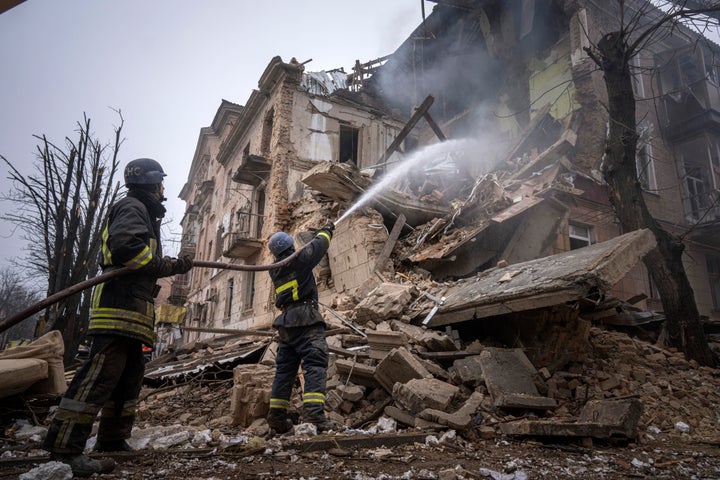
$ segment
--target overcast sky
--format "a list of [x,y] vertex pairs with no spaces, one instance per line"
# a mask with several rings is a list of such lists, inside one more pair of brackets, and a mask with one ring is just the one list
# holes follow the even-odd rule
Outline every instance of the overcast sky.
[[[125,141],[120,150],[121,168],[135,157],[153,157],[165,167],[168,217],[174,221],[164,231],[165,237],[179,236],[185,204],[177,198],[187,176],[201,128],[210,125],[222,99],[244,105],[270,60],[277,55],[287,62],[294,56],[300,62],[312,59],[305,67],[311,72],[343,67],[349,73],[356,59],[365,62],[393,52],[422,21],[421,0],[366,0],[355,2],[336,0],[121,0],[28,0],[0,15],[0,153],[27,174],[35,158],[36,134],[44,134],[57,145],[67,136],[76,141],[77,122],[86,114],[91,120],[96,138],[109,143],[119,119],[113,109],[120,109],[125,120],[123,131]],[[21,231],[12,233],[10,225],[0,223],[0,267],[7,265],[9,259],[24,255]],[[11,188],[6,165],[0,165],[0,190],[6,194]],[[425,1],[426,16],[435,4]],[[12,206],[0,201],[2,213]]]

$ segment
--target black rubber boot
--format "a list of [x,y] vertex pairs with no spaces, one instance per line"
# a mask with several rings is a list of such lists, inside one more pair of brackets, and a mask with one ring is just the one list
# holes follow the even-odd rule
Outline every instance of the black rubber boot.
[[112,472],[116,465],[115,461],[109,458],[105,458],[95,459],[85,455],[79,454],[75,455],[67,454],[51,454],[51,460],[58,461],[70,465],[72,471],[75,476],[82,477],[87,477],[97,473],[99,474]]
[[98,441],[93,451],[100,452],[128,452],[133,450],[128,443],[124,440],[119,440],[115,441]]
[[319,432],[326,431],[334,429],[334,425],[326,417],[324,411],[324,406],[321,404],[307,404],[303,406],[302,422],[314,424]]
[[293,423],[288,414],[286,410],[275,408],[270,408],[267,418],[268,423],[271,429],[272,430],[279,434],[287,433],[293,427]]

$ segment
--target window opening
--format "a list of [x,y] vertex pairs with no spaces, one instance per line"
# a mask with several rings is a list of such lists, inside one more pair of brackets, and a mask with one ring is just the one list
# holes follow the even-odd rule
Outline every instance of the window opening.
[[255,271],[247,271],[245,279],[244,298],[244,311],[252,310],[254,301],[255,293]]
[[572,250],[588,246],[595,243],[594,234],[594,228],[590,226],[573,223],[569,223],[570,250]]
[[226,293],[226,298],[225,311],[224,320],[223,318],[224,323],[229,323],[231,319],[233,298],[234,283],[234,279],[230,278],[227,282]]
[[358,164],[358,149],[359,129],[344,125],[340,125],[339,163],[351,163],[357,166]]

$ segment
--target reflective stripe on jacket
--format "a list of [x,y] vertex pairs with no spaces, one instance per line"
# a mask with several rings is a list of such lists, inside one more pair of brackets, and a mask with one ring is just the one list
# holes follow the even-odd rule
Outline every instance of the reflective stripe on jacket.
[[316,281],[312,270],[320,262],[327,251],[332,237],[331,232],[321,228],[309,245],[305,246],[296,258],[287,265],[269,271],[275,290],[276,295],[275,306],[284,312],[276,318],[273,325],[287,327],[305,326],[324,321],[321,315],[317,312],[318,296]]
[[111,208],[106,226],[103,232],[102,256],[101,263],[104,270],[114,267],[127,267],[135,271],[120,277],[115,278],[96,286],[93,292],[88,335],[111,334],[135,338],[150,346],[154,345],[156,338],[154,330],[154,291],[157,277],[142,270],[156,258],[161,256],[155,224],[143,202],[129,195],[120,200]]

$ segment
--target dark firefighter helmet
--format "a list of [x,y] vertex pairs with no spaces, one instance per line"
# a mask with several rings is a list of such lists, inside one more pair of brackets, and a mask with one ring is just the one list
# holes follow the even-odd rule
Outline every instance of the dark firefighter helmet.
[[284,232],[277,232],[270,237],[268,245],[269,250],[277,257],[288,249],[294,246],[294,242],[293,237],[288,234]]
[[150,185],[163,183],[163,179],[166,175],[158,162],[149,158],[138,158],[129,162],[125,168],[124,173],[125,185]]

